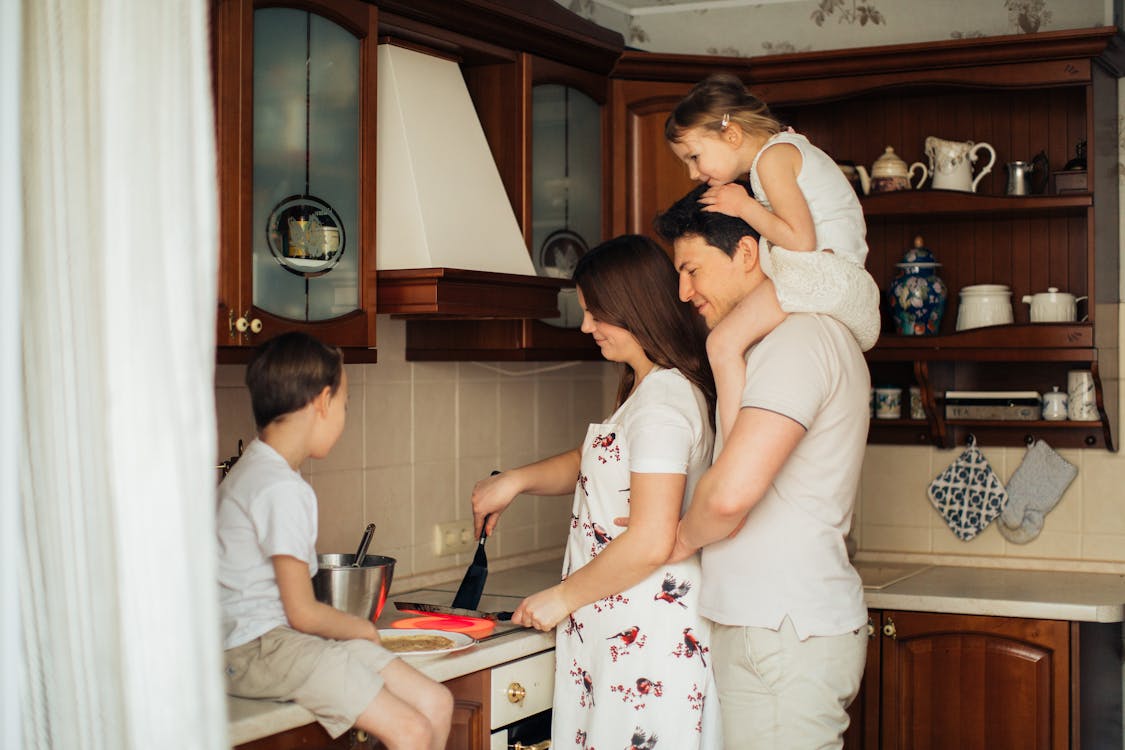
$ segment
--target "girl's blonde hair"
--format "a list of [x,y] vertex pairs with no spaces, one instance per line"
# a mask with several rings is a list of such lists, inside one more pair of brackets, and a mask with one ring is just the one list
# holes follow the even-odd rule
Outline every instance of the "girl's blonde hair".
[[736,123],[745,133],[769,137],[781,131],[781,125],[764,102],[749,92],[737,76],[727,73],[718,73],[710,76],[694,86],[687,96],[679,102],[667,119],[665,125],[665,136],[670,143],[677,143],[689,129],[701,128],[720,134],[731,123]]

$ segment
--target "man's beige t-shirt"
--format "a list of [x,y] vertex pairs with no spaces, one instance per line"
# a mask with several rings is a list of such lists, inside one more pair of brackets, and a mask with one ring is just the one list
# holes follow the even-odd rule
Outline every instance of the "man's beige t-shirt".
[[[806,432],[760,502],[751,511],[746,523],[736,536],[702,549],[701,611],[717,623],[777,629],[788,615],[799,637],[840,635],[862,626],[867,620],[861,581],[848,559],[844,540],[850,526],[869,426],[870,375],[858,346],[846,327],[826,315],[792,314],[747,353],[746,381],[741,407],[764,409],[789,417],[806,428]],[[717,439],[716,457],[723,448]]]

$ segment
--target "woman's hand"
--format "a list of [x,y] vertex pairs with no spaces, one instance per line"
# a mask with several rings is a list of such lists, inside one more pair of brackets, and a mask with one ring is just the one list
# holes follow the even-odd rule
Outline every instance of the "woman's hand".
[[523,600],[514,612],[511,621],[516,624],[546,632],[551,630],[564,618],[572,612],[566,601],[563,592],[563,584],[559,584],[539,592]]
[[480,537],[482,525],[487,523],[485,530],[491,536],[500,516],[521,490],[510,473],[498,473],[477,482],[474,486],[471,498],[474,520],[474,537]]

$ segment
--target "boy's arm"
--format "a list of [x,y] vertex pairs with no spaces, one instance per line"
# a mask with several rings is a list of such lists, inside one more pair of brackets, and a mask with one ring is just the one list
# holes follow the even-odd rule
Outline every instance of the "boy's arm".
[[768,279],[753,290],[728,313],[709,334],[706,346],[716,385],[718,415],[724,441],[728,438],[739,411],[742,392],[745,382],[745,351],[754,343],[766,335],[785,319],[786,314],[779,305],[772,282]]
[[316,600],[314,593],[307,563],[289,555],[276,555],[271,558],[284,610],[291,627],[302,632],[336,640],[367,639],[379,643],[377,628],[373,622],[342,611]]

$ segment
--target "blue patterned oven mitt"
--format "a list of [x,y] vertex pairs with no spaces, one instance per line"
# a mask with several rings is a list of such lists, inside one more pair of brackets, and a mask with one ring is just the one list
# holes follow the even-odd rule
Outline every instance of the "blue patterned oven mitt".
[[970,436],[966,448],[957,459],[931,482],[927,491],[930,501],[956,536],[963,541],[971,540],[1000,514],[1008,499],[1007,491],[981,451],[976,447],[975,438]]

